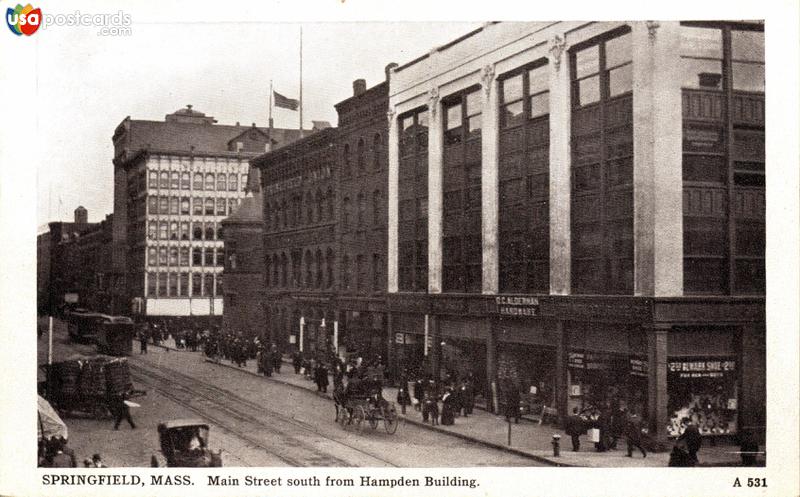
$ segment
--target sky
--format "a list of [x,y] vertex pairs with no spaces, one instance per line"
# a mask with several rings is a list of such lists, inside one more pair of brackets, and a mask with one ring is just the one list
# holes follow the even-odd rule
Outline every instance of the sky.
[[[303,121],[308,130],[312,120],[326,120],[336,126],[337,119],[334,104],[352,95],[352,80],[364,77],[370,87],[384,80],[384,67],[391,62],[404,63],[481,25],[475,22],[430,23],[426,22],[274,22],[251,19],[244,22],[224,20],[212,22],[207,18],[166,20],[126,7],[121,11],[131,16],[131,36],[98,36],[98,27],[57,26],[52,24],[35,35],[36,74],[37,132],[41,159],[37,168],[37,226],[55,220],[72,220],[72,212],[79,204],[88,209],[90,221],[97,222],[113,211],[113,148],[111,138],[115,128],[127,115],[133,119],[164,120],[164,116],[191,103],[194,109],[216,118],[220,124],[267,125],[270,79],[276,91],[291,98],[299,98],[300,64],[300,25],[303,32]],[[275,127],[298,127],[298,112],[274,108]],[[95,10],[78,6],[81,13],[114,13],[118,10],[100,6]],[[48,11],[51,15],[73,13],[75,9],[54,7]]]

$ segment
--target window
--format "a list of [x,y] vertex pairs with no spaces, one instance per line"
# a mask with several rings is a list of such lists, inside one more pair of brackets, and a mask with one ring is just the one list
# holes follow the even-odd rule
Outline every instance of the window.
[[224,266],[225,257],[224,256],[224,249],[222,248],[217,248],[215,252],[215,264],[218,266]]
[[147,275],[147,292],[146,296],[151,297],[155,297],[157,293],[157,273],[153,272],[149,272]]
[[215,188],[215,175],[212,173],[206,173],[205,178],[205,182],[204,186],[206,191],[213,191]]
[[350,291],[350,273],[351,272],[349,255],[345,254],[342,259],[341,275],[342,289],[344,291]]
[[170,209],[169,211],[170,215],[178,215],[179,213],[179,202],[180,202],[178,197],[170,197]]
[[382,138],[380,134],[375,134],[373,138],[372,157],[372,162],[373,170],[378,171],[381,169],[381,165],[383,158],[383,151]]
[[215,211],[215,203],[213,198],[206,198],[205,201],[205,205],[204,214],[207,216],[213,216]]
[[180,188],[183,190],[189,190],[191,186],[190,173],[188,172],[182,172],[181,175],[180,184]]
[[343,231],[349,231],[350,227],[350,219],[351,203],[349,197],[344,197],[342,205],[342,227]]
[[281,272],[280,270],[281,276],[281,286],[286,287],[287,282],[288,260],[285,253],[281,253]]
[[306,193],[306,219],[307,223],[312,224],[315,220],[314,216],[315,210],[314,201],[311,192]]
[[169,197],[165,196],[160,196],[159,199],[159,213],[163,215],[167,215],[169,212]]
[[167,247],[159,247],[158,251],[159,255],[159,265],[164,266],[166,266],[168,262],[168,258]]
[[180,240],[189,240],[190,224],[188,221],[184,221],[180,223]]
[[323,284],[323,260],[322,251],[318,248],[315,254],[315,270],[316,268],[315,288],[322,288]]
[[215,234],[214,223],[212,222],[206,222],[204,231],[205,235],[205,240],[214,240],[215,238]]
[[152,266],[154,266],[158,264],[157,255],[157,248],[155,247],[149,247],[148,250],[148,264]]
[[[532,64],[514,70],[499,78],[501,101],[501,121],[498,176],[499,184],[499,214],[498,218],[499,240],[499,281],[500,293],[549,293],[549,85],[547,60],[538,60]],[[454,209],[461,209],[457,204]]]
[[197,191],[202,191],[203,189],[203,177],[202,173],[194,173],[193,189]]
[[227,189],[227,177],[225,173],[220,173],[218,174],[217,175],[217,191],[226,191]]
[[192,249],[192,265],[195,266],[202,266],[202,249],[199,247],[195,247],[193,248]]
[[238,175],[235,173],[231,173],[228,180],[229,186],[229,191],[238,191]]
[[183,215],[189,215],[190,213],[190,201],[188,197],[181,197],[180,202],[180,214]]
[[241,186],[241,190],[243,191],[247,191],[248,185],[248,175],[243,174],[242,177]]
[[315,196],[316,218],[318,222],[323,222],[324,218],[323,199],[321,191],[317,188]]
[[159,175],[159,188],[162,189],[168,189],[169,187],[169,173],[166,171],[161,171]]
[[203,250],[203,258],[204,256],[203,265],[206,266],[214,266],[214,248],[209,247],[205,247]]
[[158,223],[155,221],[152,221],[148,222],[148,239],[154,240],[157,239],[157,235]]
[[713,23],[686,23],[681,25],[681,66],[683,86],[683,201],[684,293],[689,294],[730,294],[763,295],[765,291],[765,224],[764,33],[761,25]]
[[364,289],[365,281],[365,277],[366,267],[363,253],[356,256],[356,291],[360,292]]
[[178,265],[178,248],[176,247],[170,247],[169,250],[169,265],[174,267]]
[[216,273],[214,278],[215,288],[214,286],[214,291],[216,296],[222,296],[223,294],[223,274],[221,273]]
[[238,205],[238,200],[233,198],[229,198],[228,201],[229,205],[228,214],[231,215],[234,213]]
[[363,193],[358,193],[357,200],[357,222],[358,226],[362,226],[364,221],[366,208],[366,202],[365,197]]
[[172,171],[170,174],[170,188],[176,190],[180,188],[180,173],[177,171]]
[[214,293],[215,289],[214,284],[214,274],[204,274],[203,290],[203,294],[210,297],[215,295]]
[[179,294],[183,296],[189,296],[189,273],[180,273],[179,278]]
[[428,108],[420,108],[399,117],[400,136],[398,145],[399,151],[399,188],[398,194],[400,217],[398,229],[399,256],[398,265],[400,291],[412,291],[423,292],[427,290],[427,274],[428,268],[427,239],[428,141]]
[[[448,207],[443,214],[443,292],[480,292],[482,267],[481,228],[481,93],[479,89],[475,89],[443,99],[445,123],[445,130],[443,158],[443,192]],[[424,210],[428,210],[426,198]],[[421,205],[419,211],[420,216],[423,209]]]
[[372,285],[373,291],[378,292],[382,291],[383,287],[384,280],[383,269],[383,259],[381,255],[377,253],[373,255],[372,269],[373,281]]
[[162,240],[167,240],[168,238],[168,222],[166,221],[161,221],[159,224],[159,239]]
[[151,170],[148,174],[148,187],[151,188],[158,188],[158,172],[153,170]]
[[363,138],[359,138],[357,145],[357,168],[359,176],[365,174],[365,146]]
[[194,197],[192,201],[193,203],[193,211],[192,209],[193,214],[198,216],[203,214],[203,199],[199,197]]
[[332,288],[334,284],[334,270],[335,260],[332,248],[328,248],[326,251],[326,270],[327,274],[326,279],[326,288]]
[[325,200],[327,205],[327,217],[330,221],[334,219],[334,195],[332,189],[328,188],[325,196]]
[[193,240],[202,240],[203,236],[203,232],[202,223],[198,222],[194,222],[193,225],[192,232],[192,236]]
[[216,238],[219,240],[223,240],[223,227],[221,223],[218,223],[217,225],[216,234]]
[[380,190],[374,190],[372,198],[372,202],[373,224],[375,227],[382,226],[382,195]]
[[158,203],[158,196],[148,196],[147,209],[147,213],[151,215],[155,215],[159,214]]
[[[633,148],[631,78],[631,37],[629,28],[623,27],[576,47],[571,53],[573,107],[572,112],[572,148],[571,243],[572,291],[576,294],[616,294],[631,295],[633,290]],[[546,238],[545,232],[537,227],[535,231],[540,235],[528,237],[533,246],[509,247],[509,250],[535,251]],[[529,191],[544,190],[538,177],[533,177],[527,182]],[[540,208],[544,215],[544,197]]]
[[217,216],[225,216],[226,214],[227,200],[224,198],[218,198],[216,201],[217,208],[216,213]]
[[178,240],[179,237],[178,228],[179,225],[177,221],[171,221],[170,223],[169,234],[169,239],[172,240]]
[[182,266],[189,266],[190,252],[190,248],[188,247],[180,247],[180,252],[179,265]]
[[352,176],[352,168],[351,159],[350,148],[349,144],[345,144],[343,148],[342,158],[343,172],[343,177],[348,178]]
[[191,275],[192,285],[192,296],[202,296],[202,273],[194,273]]

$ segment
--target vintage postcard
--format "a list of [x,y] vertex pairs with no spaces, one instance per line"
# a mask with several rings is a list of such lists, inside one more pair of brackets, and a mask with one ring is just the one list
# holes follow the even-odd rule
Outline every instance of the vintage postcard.
[[5,258],[2,275],[3,386],[0,491],[5,495],[692,495],[796,495],[798,471],[798,184],[797,5],[737,3],[659,7],[571,2],[569,6],[433,4],[319,0],[291,7],[278,1],[221,10],[221,4],[4,3],[2,81],[8,110],[2,131],[2,226]]

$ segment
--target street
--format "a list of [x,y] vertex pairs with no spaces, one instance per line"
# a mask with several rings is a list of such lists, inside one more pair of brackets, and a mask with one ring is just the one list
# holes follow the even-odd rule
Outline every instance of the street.
[[[428,467],[511,466],[538,466],[535,461],[402,422],[394,435],[387,434],[381,425],[375,430],[367,426],[360,434],[353,428],[345,430],[334,422],[334,405],[329,399],[274,381],[206,362],[201,353],[177,352],[151,346],[147,355],[139,355],[138,346],[129,360],[135,388],[148,391],[146,396],[134,399],[141,407],[130,410],[137,427],[134,431],[125,423],[115,432],[112,419],[100,420],[72,417],[65,419],[70,431],[69,443],[80,462],[99,452],[108,466],[116,467],[127,466],[141,467],[150,465],[151,456],[160,452],[156,427],[159,422],[177,418],[200,417],[211,425],[210,445],[211,449],[222,449],[224,466]],[[54,336],[54,362],[76,353],[94,354],[94,345],[67,343],[64,325],[58,322]],[[47,334],[39,339],[39,364],[47,361]],[[295,374],[287,368],[282,374]]]

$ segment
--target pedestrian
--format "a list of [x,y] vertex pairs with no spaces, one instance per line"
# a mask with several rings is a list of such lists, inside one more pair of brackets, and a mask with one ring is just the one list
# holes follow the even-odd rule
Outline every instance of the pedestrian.
[[438,406],[438,402],[432,391],[426,389],[424,393],[422,412],[423,422],[428,422],[429,419],[432,425],[438,425],[439,411]]
[[633,449],[634,447],[638,448],[644,458],[648,455],[642,444],[642,421],[640,416],[634,412],[630,412],[627,417],[624,430],[627,443],[627,457],[632,457]]
[[52,449],[52,454],[50,458],[50,467],[60,467],[65,468],[70,467],[74,468],[78,466],[73,452],[67,448],[67,442],[64,437],[53,438]]
[[468,373],[461,385],[461,395],[464,417],[468,417],[473,412],[474,404],[474,382],[472,378],[472,374]]
[[683,423],[687,426],[679,438],[685,440],[686,444],[686,448],[689,456],[694,462],[695,466],[699,462],[697,454],[702,444],[702,438],[697,427],[690,418],[684,418]]
[[583,420],[579,415],[579,411],[578,407],[574,407],[571,415],[569,415],[565,421],[565,428],[564,426],[565,433],[571,437],[573,451],[578,452],[580,449],[580,436],[586,432],[585,424]]
[[621,403],[617,402],[615,408],[611,411],[609,435],[609,449],[616,450],[618,441],[626,432],[627,425],[629,416],[624,407]]
[[148,328],[147,324],[143,324],[140,328],[139,332],[140,350],[140,354],[148,354]]
[[273,366],[273,372],[280,373],[282,362],[282,355],[275,344],[272,344],[270,348],[270,353]]
[[406,406],[411,404],[411,398],[409,392],[408,384],[407,371],[403,371],[399,383],[397,397],[397,402],[401,407],[401,414],[406,415]]
[[750,430],[742,430],[738,436],[742,466],[751,467],[757,466],[757,455],[759,451],[759,446]]
[[300,374],[300,370],[303,362],[302,354],[299,350],[295,350],[292,356],[292,361],[295,373],[296,374]]
[[453,425],[455,416],[457,399],[453,392],[452,387],[447,387],[442,397],[441,424],[446,426]]
[[327,393],[327,389],[329,382],[328,374],[328,370],[326,366],[322,361],[317,365],[316,371],[318,390],[323,393]]
[[520,393],[515,382],[509,379],[506,385],[506,419],[510,422],[511,418],[514,418],[516,424],[518,424],[520,419]]
[[673,467],[691,467],[695,466],[695,462],[691,457],[688,452],[686,440],[679,437],[674,445],[669,458],[668,466]]
[[599,414],[595,426],[599,431],[599,442],[595,442],[595,448],[597,452],[604,452],[608,450],[610,437],[609,436],[611,417],[611,411],[610,407],[607,403],[599,412]]
[[131,417],[130,410],[127,402],[128,396],[127,392],[122,394],[114,396],[111,401],[111,410],[115,415],[115,419],[114,430],[118,430],[120,425],[123,420],[127,420],[131,427],[131,429],[137,429]]
[[422,404],[424,396],[425,384],[423,379],[420,375],[414,383],[413,392],[413,396],[416,401],[414,404],[414,408],[418,411],[422,411]]
[[96,453],[93,455],[91,460],[84,460],[84,467],[95,468],[106,468],[108,467],[104,464],[100,455]]

